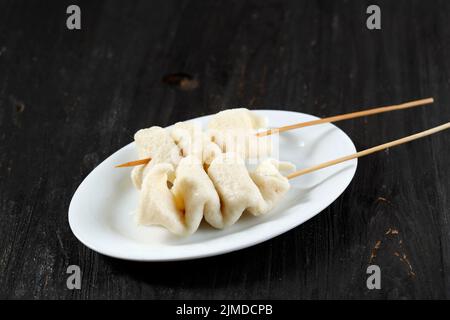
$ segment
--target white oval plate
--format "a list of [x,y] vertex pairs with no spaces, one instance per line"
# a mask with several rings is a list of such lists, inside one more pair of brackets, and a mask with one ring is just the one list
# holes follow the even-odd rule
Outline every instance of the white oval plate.
[[[115,169],[115,165],[135,159],[136,155],[134,143],[130,143],[105,160],[88,175],[75,192],[69,207],[69,224],[76,237],[89,248],[105,255],[122,259],[141,261],[163,261],[193,259],[221,254],[245,248],[263,242],[296,227],[317,214],[331,204],[347,187],[355,174],[357,163],[356,159],[308,174],[291,180],[292,187],[282,202],[266,216],[256,217],[244,215],[234,226],[224,230],[217,230],[203,223],[194,235],[187,237],[176,237],[162,227],[154,226],[137,226],[133,218],[133,214],[138,202],[138,192],[133,188],[130,178],[130,168]],[[331,124],[323,124],[282,133],[279,138],[279,159],[295,163],[299,169],[356,152],[355,147],[351,140],[343,131]],[[271,110],[253,110],[259,114],[268,117],[270,126],[277,127],[294,123],[317,119],[313,116],[295,112]],[[205,125],[210,116],[194,119]]]

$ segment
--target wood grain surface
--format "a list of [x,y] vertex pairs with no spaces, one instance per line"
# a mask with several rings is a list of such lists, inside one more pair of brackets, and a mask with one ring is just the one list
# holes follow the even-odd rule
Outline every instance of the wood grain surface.
[[[322,117],[431,96],[437,101],[431,106],[342,122],[338,125],[350,135],[359,150],[447,122],[450,118],[450,1],[376,1],[382,12],[382,30],[370,31],[366,27],[368,1],[167,1],[70,1],[0,0],[0,298],[39,299],[194,299],[198,298],[357,299],[450,298],[450,134],[446,132],[361,159],[354,180],[342,196],[315,218],[287,233],[254,247],[217,257],[174,263],[141,263],[122,261],[103,256],[85,247],[71,233],[67,220],[68,206],[74,191],[87,174],[114,151],[130,142],[136,129],[156,125],[163,126],[230,107],[273,108],[305,112]],[[66,28],[66,7],[74,2],[82,9],[82,30],[72,32]],[[366,286],[366,267],[371,264],[379,265],[382,272],[382,290],[368,290]],[[82,290],[68,290],[66,268],[74,263],[82,269]]]

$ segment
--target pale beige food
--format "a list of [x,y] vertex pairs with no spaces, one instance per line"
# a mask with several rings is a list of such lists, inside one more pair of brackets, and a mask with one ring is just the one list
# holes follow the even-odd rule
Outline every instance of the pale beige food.
[[193,155],[204,163],[208,165],[215,157],[221,153],[221,150],[218,145],[211,141],[210,136],[203,132],[200,124],[190,121],[176,123],[171,131],[171,136],[180,149],[183,156]]
[[141,225],[159,225],[163,226],[173,233],[180,235],[185,234],[186,230],[186,225],[197,221],[191,221],[185,218],[182,211],[177,208],[174,197],[167,184],[169,174],[173,172],[173,165],[165,163],[160,163],[151,167],[144,178],[142,185],[137,213],[137,222]]
[[209,122],[207,129],[210,130],[216,130],[221,131],[233,129],[248,130],[255,130],[267,127],[267,121],[265,118],[258,115],[245,108],[237,108],[233,109],[228,109],[215,114]]
[[251,178],[243,160],[239,155],[232,153],[225,153],[214,159],[208,169],[208,175],[212,181],[219,195],[222,205],[223,227],[229,226],[235,223],[241,216],[244,211],[248,210],[255,215],[265,212],[266,204],[262,195],[258,188]]
[[200,159],[202,159],[203,148],[204,140],[204,133],[203,133],[200,125],[191,121],[184,122],[179,122],[174,125],[170,132],[171,137],[181,150],[182,156],[186,156],[191,155],[195,156]]
[[168,177],[174,170],[172,165],[163,163],[157,164],[150,168],[144,179],[140,196],[138,211],[138,223],[142,225],[162,225],[174,234],[186,236],[196,232],[203,218],[212,226],[219,229],[230,226],[237,222],[244,212],[257,216],[266,213],[273,208],[276,204],[290,188],[289,181],[279,172],[278,167],[293,168],[291,164],[280,163],[275,160],[267,160],[259,165],[254,172],[249,173],[242,158],[236,154],[229,153],[219,155],[211,164],[208,169],[208,173],[205,172],[201,161],[193,155],[187,156],[180,161],[175,173],[176,178],[171,189],[168,183]]
[[220,147],[222,151],[227,153],[231,152],[236,153],[245,159],[260,159],[269,156],[272,151],[272,137],[268,136],[264,137],[256,137],[257,130],[267,127],[267,122],[265,118],[258,115],[245,108],[238,108],[236,109],[230,109],[222,111],[213,116],[209,122],[207,128],[207,132],[211,139]]
[[138,210],[138,223],[142,225],[159,225],[163,226],[173,233],[179,235],[189,235],[195,232],[198,228],[204,216],[214,221],[220,218],[221,214],[219,197],[211,181],[203,168],[201,161],[193,156],[188,156],[180,161],[176,171],[176,177],[171,190],[168,186],[168,176],[173,170],[173,166],[168,164],[158,164],[151,168],[145,178],[140,195],[140,200]]
[[[137,189],[140,189],[144,178],[150,168],[159,163],[167,163],[176,167],[181,159],[181,151],[167,131],[168,130],[155,126],[150,128],[140,130],[135,134],[134,138],[136,145],[139,159],[151,158],[151,160],[148,164],[135,167],[131,173],[131,178],[133,183]],[[173,181],[174,177],[174,174],[169,174],[169,181]]]
[[221,220],[221,209],[220,200],[212,182],[204,170],[200,160],[192,156],[189,156],[181,160],[176,172],[176,177],[172,191],[176,200],[177,205],[179,209],[184,211],[186,217],[193,216],[198,223],[196,224],[191,224],[191,228],[188,229],[188,233],[192,233],[198,228],[198,224],[203,217],[213,226],[216,227],[218,226],[213,222]]
[[210,131],[208,132],[211,137],[211,140],[225,153],[234,153],[238,154],[243,158],[250,161],[257,162],[271,155],[273,150],[272,141],[273,137],[269,136],[259,138],[254,130],[240,129],[232,129],[234,130],[218,131]]
[[258,138],[255,134],[256,130],[266,125],[264,120],[245,108],[227,110],[216,114],[209,123],[207,131],[202,131],[201,126],[194,122],[181,122],[168,129],[153,127],[138,131],[135,136],[139,157],[152,159],[148,164],[134,168],[132,172],[133,183],[140,191],[139,206],[137,212],[137,222],[142,225],[160,225],[177,235],[189,235],[195,232],[203,219],[213,227],[221,229],[235,224],[243,214],[247,212],[256,216],[268,213],[290,188],[288,180],[279,172],[294,166],[271,159],[260,162],[254,171],[248,172],[245,161],[252,157],[266,156],[271,148],[266,146],[263,138]]
[[266,203],[265,211],[264,213],[272,209],[283,197],[290,189],[290,184],[288,179],[279,172],[282,171],[286,171],[291,172],[295,170],[295,166],[291,163],[287,162],[280,162],[274,159],[267,159],[258,166],[255,171],[251,172],[250,176],[260,191]]
[[[269,155],[272,150],[272,143],[267,137],[259,138],[255,135],[256,130],[266,126],[266,120],[245,108],[239,108],[222,111],[213,116],[208,125],[208,130],[203,131],[200,125],[192,121],[180,122],[176,124],[171,128],[167,129],[156,126],[139,130],[134,136],[139,159],[152,158],[147,165],[136,166],[131,173],[131,178],[136,188],[140,189],[145,175],[152,166],[159,163],[170,163],[176,168],[180,159],[184,156],[192,155],[200,159],[204,164],[209,165],[213,159],[223,152],[234,152],[247,159],[260,159]],[[169,181],[173,183],[174,175],[169,174]]]

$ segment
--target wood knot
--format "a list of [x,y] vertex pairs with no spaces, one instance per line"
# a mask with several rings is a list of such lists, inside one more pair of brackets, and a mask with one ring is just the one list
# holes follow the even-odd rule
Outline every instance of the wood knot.
[[185,73],[180,72],[178,73],[174,73],[165,75],[162,79],[163,83],[173,87],[175,87],[184,91],[190,91],[195,89],[198,88],[199,84],[198,80],[195,79],[192,75]]

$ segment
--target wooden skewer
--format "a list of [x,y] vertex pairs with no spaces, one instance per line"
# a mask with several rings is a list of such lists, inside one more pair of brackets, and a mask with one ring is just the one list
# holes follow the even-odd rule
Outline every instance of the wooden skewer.
[[[295,129],[326,123],[332,122],[336,122],[348,119],[356,118],[375,114],[404,109],[430,104],[434,102],[434,98],[428,98],[424,99],[416,100],[396,105],[375,108],[367,110],[334,116],[311,121],[299,123],[278,128],[262,132],[255,134],[260,137]],[[116,168],[123,167],[129,167],[146,164],[152,159],[146,158],[121,164],[116,166]]]
[[383,144],[361,151],[351,155],[346,156],[317,165],[291,173],[291,174],[286,177],[290,179],[324,168],[343,162],[353,159],[365,156],[391,147],[400,145],[414,140],[428,136],[433,134],[450,128],[450,122],[415,134],[406,137]]
[[416,100],[396,105],[381,107],[374,108],[362,111],[354,112],[320,119],[316,120],[289,125],[278,128],[265,131],[257,133],[257,136],[261,137],[290,130],[321,124],[323,123],[336,122],[348,119],[356,118],[371,115],[387,112],[404,109],[425,105],[430,104],[434,102],[434,98],[428,98],[424,99]]
[[130,167],[139,165],[148,164],[146,163],[150,162],[151,158],[147,158],[143,159],[134,161],[128,162],[118,165],[114,166],[117,168],[124,167]]

